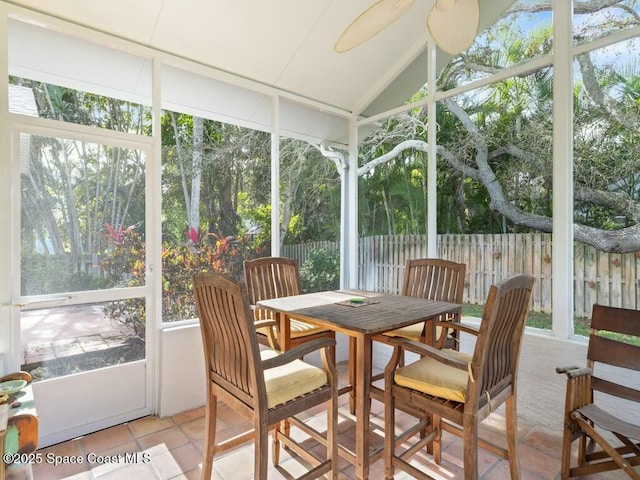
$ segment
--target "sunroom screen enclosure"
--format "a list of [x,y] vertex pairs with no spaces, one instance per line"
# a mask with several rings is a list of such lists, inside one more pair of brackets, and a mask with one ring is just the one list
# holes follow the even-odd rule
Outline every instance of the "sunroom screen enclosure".
[[[121,290],[95,288],[76,294],[72,288],[37,293],[40,307],[95,305],[116,299],[142,299],[145,306],[146,359],[127,363],[121,375],[106,369],[48,380],[35,385],[42,419],[42,441],[45,445],[150,412],[166,415],[202,404],[204,396],[201,348],[193,320],[164,325],[161,313],[162,167],[161,117],[164,111],[177,112],[266,132],[271,141],[271,253],[280,252],[280,195],[278,178],[281,137],[309,142],[341,165],[341,285],[357,288],[358,192],[358,146],[383,119],[415,106],[404,106],[405,101],[427,81],[428,97],[420,106],[428,109],[429,255],[435,254],[436,103],[511,76],[522,75],[553,65],[553,178],[556,195],[553,206],[554,238],[554,334],[564,338],[571,334],[572,298],[573,186],[572,171],[572,62],[575,54],[593,47],[586,44],[573,48],[572,9],[570,2],[553,2],[553,53],[514,66],[491,77],[470,79],[469,84],[448,92],[436,91],[436,73],[450,61],[429,39],[423,22],[434,1],[416,2],[415,10],[361,48],[342,56],[332,51],[333,43],[347,23],[370,4],[365,0],[347,3],[328,0],[309,6],[255,2],[215,4],[195,1],[188,12],[179,0],[146,5],[146,10],[124,2],[97,5],[89,12],[79,1],[62,7],[28,0],[16,2],[0,2],[1,67],[0,102],[0,165],[11,174],[0,177],[0,207],[5,221],[0,225],[0,236],[7,245],[0,253],[0,270],[8,273],[0,277],[0,371],[13,371],[21,365],[20,324],[28,294],[23,291],[19,260],[22,241],[45,248],[49,239],[20,238],[21,205],[14,192],[21,188],[20,135],[81,141],[91,145],[122,149],[123,157],[144,159],[144,232],[146,248],[142,284]],[[61,86],[143,106],[149,112],[147,129],[133,133],[71,123],[65,118],[45,119],[8,111],[8,80],[10,76]],[[102,384],[108,393],[117,384],[127,389],[112,413],[92,400],[79,402],[77,392],[89,391],[94,384]],[[480,31],[490,24],[511,2],[481,1]],[[638,26],[597,41],[600,47],[639,36]],[[63,412],[53,406],[64,405]]]

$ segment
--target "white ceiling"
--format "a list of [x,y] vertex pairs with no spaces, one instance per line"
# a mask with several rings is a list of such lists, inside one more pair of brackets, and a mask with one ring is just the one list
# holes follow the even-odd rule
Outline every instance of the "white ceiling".
[[[435,0],[417,0],[407,13],[381,33],[364,44],[346,53],[335,53],[332,48],[337,38],[347,25],[375,1],[371,0],[117,0],[102,1],[71,0],[14,0],[6,3],[22,6],[173,54],[355,114],[370,115],[400,105],[426,81],[426,62],[424,53],[427,40],[426,17]],[[480,30],[489,25],[513,0],[481,0]],[[442,66],[450,57],[439,51],[437,63]]]

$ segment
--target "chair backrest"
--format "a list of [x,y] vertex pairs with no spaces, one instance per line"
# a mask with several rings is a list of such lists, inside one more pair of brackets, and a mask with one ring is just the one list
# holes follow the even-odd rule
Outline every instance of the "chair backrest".
[[402,291],[402,295],[455,303],[462,303],[465,280],[466,264],[441,259],[425,258],[409,260],[406,263]]
[[[258,301],[301,294],[301,287],[298,266],[298,260],[281,257],[265,257],[257,259],[244,261],[244,272],[246,287],[249,303],[252,305],[256,305]],[[254,312],[255,319],[262,319],[264,316],[260,310]]]
[[193,276],[194,294],[199,315],[207,372],[210,382],[214,383],[247,406],[255,406],[262,400],[266,401],[266,393],[264,382],[257,380],[263,378],[262,368],[256,334],[249,308],[239,284],[219,273],[209,272]]
[[[640,311],[636,310],[606,306],[595,304],[592,311],[591,329],[587,354],[587,367],[592,370],[591,389],[636,402],[640,402],[640,391],[632,386],[628,381],[625,386],[625,381],[633,377],[637,380],[637,374],[628,375],[628,370],[640,371],[640,325]],[[627,372],[618,370],[614,373],[610,368],[606,375],[603,366],[607,365],[627,370]],[[615,334],[604,336],[600,335],[605,331]]]
[[467,403],[476,403],[475,407],[485,405],[508,388],[516,388],[518,363],[525,325],[529,310],[534,279],[526,275],[515,275],[490,288],[475,346],[471,368],[473,380],[470,378]]

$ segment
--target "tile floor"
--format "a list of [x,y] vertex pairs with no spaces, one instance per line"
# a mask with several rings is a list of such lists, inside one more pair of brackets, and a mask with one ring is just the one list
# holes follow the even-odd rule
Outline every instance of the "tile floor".
[[[49,460],[32,467],[32,475],[35,480],[72,479],[128,480],[134,477],[138,480],[155,479],[200,479],[201,470],[204,418],[204,408],[199,408],[167,418],[146,417],[41,450],[44,459],[57,458],[62,462],[79,456],[85,460],[83,464],[66,463],[56,466]],[[558,478],[560,438],[543,427],[539,428],[521,420],[519,427],[521,433],[520,458],[523,480]],[[214,478],[229,480],[252,479],[253,457],[253,445],[248,444],[217,459],[214,463]],[[433,477],[440,480],[463,478],[461,462],[461,441],[445,433],[442,463],[439,467],[429,463],[426,455],[422,455],[422,462]],[[484,480],[496,480],[508,478],[508,464],[489,453],[481,452],[479,459],[480,478]],[[235,435],[248,427],[247,423],[226,406],[219,408],[219,436]],[[354,441],[349,428],[351,423],[345,398],[341,405],[341,441]],[[131,464],[88,463],[86,459],[100,460],[114,455],[139,453]],[[502,429],[502,419],[499,411],[482,425],[486,434],[497,435]],[[290,473],[297,476],[303,471],[300,463],[283,452],[281,466]],[[384,479],[384,462],[380,460],[371,466],[370,475],[371,480]],[[383,406],[374,400],[372,407],[374,425],[381,425]],[[353,467],[341,459],[341,478],[347,479],[354,478]],[[270,464],[269,479],[289,478]],[[8,477],[12,480],[20,480],[23,476],[17,473]],[[382,443],[382,436],[375,436],[373,444]],[[402,473],[395,478],[409,478]]]
[[[127,480],[134,478],[138,480],[200,479],[201,470],[204,418],[204,408],[199,408],[167,418],[146,417],[41,450],[43,457],[49,459],[57,458],[62,463],[56,466],[48,460],[32,468],[32,478],[36,480],[73,479]],[[520,461],[523,480],[538,479],[558,479],[559,465],[560,438],[558,434],[542,426],[538,426],[522,419],[519,423],[520,439]],[[240,480],[253,478],[253,445],[248,444],[217,459],[214,463],[214,478],[226,480]],[[420,461],[434,478],[439,480],[464,478],[461,463],[462,447],[460,440],[446,433],[441,466],[430,464],[425,454]],[[479,457],[480,480],[499,480],[509,477],[507,462],[482,451]],[[229,436],[239,433],[249,426],[228,407],[220,406],[218,436]],[[483,424],[484,434],[496,436],[502,433],[502,414],[498,411]],[[290,473],[297,476],[303,471],[298,461],[283,453],[281,466]],[[343,402],[340,408],[342,425],[340,435],[351,441],[348,426],[348,406]],[[117,454],[130,454],[131,463],[110,464],[98,462]],[[384,462],[380,460],[371,466],[370,479],[375,480],[384,478]],[[375,401],[372,406],[374,424],[381,425],[383,406]],[[354,478],[352,466],[342,460],[341,478],[348,479]],[[270,464],[269,479],[290,478]],[[593,480],[625,478],[617,473],[607,476],[593,476]],[[18,480],[30,477],[16,471],[9,479]],[[78,455],[86,461],[81,464],[67,463]],[[397,479],[410,478],[402,474],[398,474]],[[377,442],[382,442],[382,437],[376,437]],[[87,464],[87,458],[96,463]]]
[[[30,477],[36,480],[62,479],[73,480],[124,480],[132,478],[138,480],[199,479],[201,474],[202,450],[204,431],[204,407],[164,418],[146,417],[40,450],[44,458],[62,458],[64,462],[56,467],[49,460],[33,466],[32,471],[12,471],[9,480],[22,480]],[[526,335],[522,353],[518,390],[520,464],[523,480],[554,480],[559,478],[560,456],[560,429],[564,395],[564,379],[552,370],[558,365],[567,365],[584,357],[584,343],[559,344],[543,336]],[[443,441],[443,460],[440,466],[433,465],[424,453],[419,461],[434,479],[443,480],[463,478],[462,461],[462,442],[445,431]],[[249,443],[216,459],[213,478],[224,480],[241,480],[253,478],[253,444]],[[482,450],[479,456],[480,480],[498,480],[509,478],[508,463]],[[222,403],[219,408],[218,438],[235,435],[248,428],[249,424]],[[289,474],[276,469],[270,464],[269,479],[285,479],[300,475],[303,469],[299,461],[283,452],[280,464]],[[347,395],[340,398],[340,442],[353,442],[353,418],[348,413]],[[494,437],[503,435],[502,407],[483,423],[481,434]],[[383,404],[372,401],[372,423],[383,426]],[[384,460],[379,460],[370,467],[370,480],[384,479]],[[97,463],[117,454],[129,455],[130,463]],[[353,467],[341,459],[341,478],[354,479]],[[625,476],[615,473],[590,476],[589,480],[619,479]],[[383,441],[381,429],[374,428],[373,446]],[[324,414],[320,410],[308,412],[309,420],[318,418]],[[339,364],[342,383],[346,376],[346,363]],[[69,463],[69,459],[79,457],[85,461],[80,464]],[[400,473],[395,479],[410,478]]]

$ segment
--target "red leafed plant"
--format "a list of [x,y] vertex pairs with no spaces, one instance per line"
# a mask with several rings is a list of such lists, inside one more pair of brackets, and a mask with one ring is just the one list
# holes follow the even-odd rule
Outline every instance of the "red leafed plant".
[[[212,234],[203,234],[192,228],[186,231],[187,242],[177,245],[164,243],[162,251],[162,313],[163,321],[167,322],[197,317],[193,298],[191,277],[197,273],[214,270],[221,272],[239,281],[243,276],[242,266],[244,259],[255,256],[247,241],[241,240],[231,236],[222,237]],[[108,226],[107,233],[114,239],[112,248],[106,254],[101,265],[115,286],[142,286],[145,280],[145,246],[139,233],[133,228],[119,229]],[[105,308],[105,313],[119,323],[129,326],[139,337],[144,338],[145,330],[144,299],[135,298],[111,302]]]

